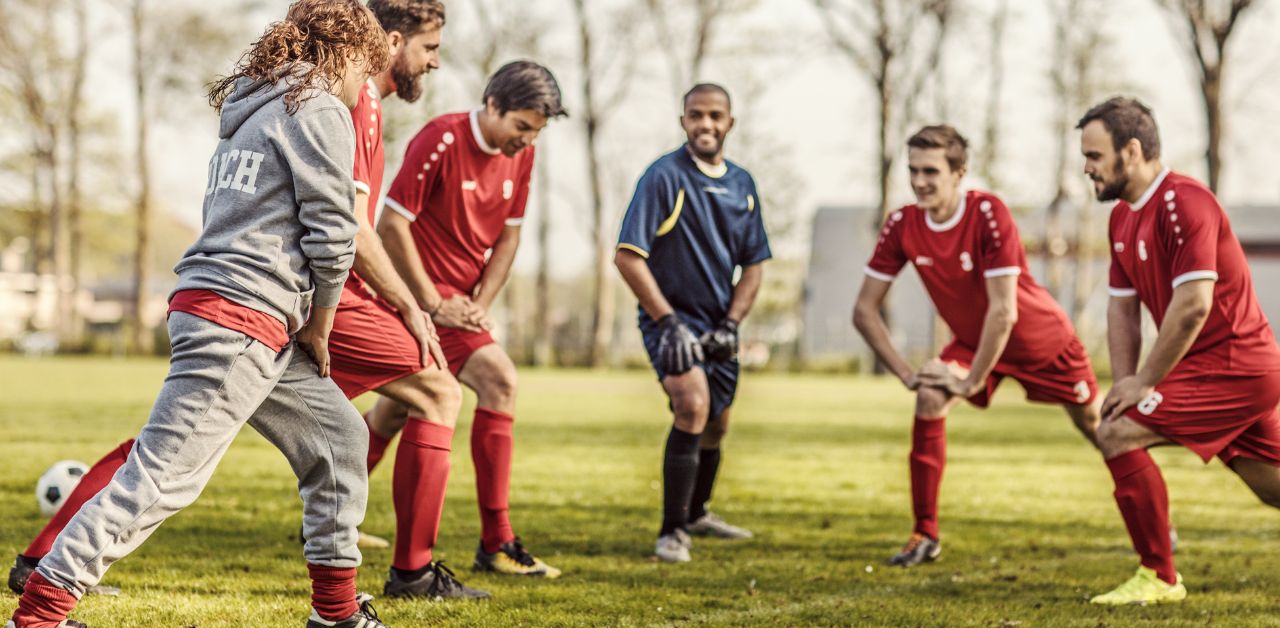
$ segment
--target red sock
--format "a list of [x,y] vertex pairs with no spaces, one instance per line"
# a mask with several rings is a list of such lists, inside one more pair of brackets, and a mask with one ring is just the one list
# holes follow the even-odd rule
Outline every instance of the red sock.
[[311,564],[307,565],[312,584],[312,593],[313,607],[322,618],[329,621],[339,621],[347,619],[359,611],[359,607],[356,601],[356,587],[355,580],[357,573],[356,568],[338,568]]
[[482,543],[486,552],[495,553],[503,543],[514,540],[515,536],[508,518],[508,501],[513,442],[513,416],[485,408],[476,408],[471,437],[471,447],[476,476],[478,501],[482,525]]
[[1176,576],[1169,532],[1169,517],[1167,488],[1157,465],[1146,449],[1138,449],[1113,458],[1106,461],[1115,482],[1114,496],[1131,538],[1135,550],[1141,556],[1141,564],[1156,571],[1158,576],[1167,583],[1175,584]]
[[124,442],[93,465],[86,473],[64,503],[22,554],[27,557],[37,559],[41,558],[49,552],[57,536],[67,524],[78,512],[83,505],[97,494],[112,478],[117,470],[123,465],[135,441],[131,439]]
[[55,628],[75,607],[78,601],[71,592],[51,584],[37,571],[30,576],[25,585],[24,592],[19,600],[19,604],[12,617],[14,624],[21,628]]
[[914,531],[934,539],[938,539],[938,494],[945,461],[946,442],[945,433],[945,419],[915,416],[912,438],[912,448],[909,459],[914,514],[916,521]]
[[450,454],[454,428],[411,417],[403,430],[395,461],[393,479],[393,498],[397,522],[393,566],[399,569],[409,571],[423,568],[432,561],[432,548],[436,544],[450,466]]
[[369,449],[367,459],[367,470],[370,474],[383,458],[392,438],[379,435],[373,429],[369,419],[369,415],[367,412],[364,416],[365,422],[369,429]]

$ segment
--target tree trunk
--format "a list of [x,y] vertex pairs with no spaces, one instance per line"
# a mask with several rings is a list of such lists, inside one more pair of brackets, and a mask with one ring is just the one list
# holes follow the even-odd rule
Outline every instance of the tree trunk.
[[549,239],[551,229],[552,213],[549,170],[547,154],[545,146],[540,149],[539,160],[536,165],[536,190],[540,212],[536,236],[538,252],[538,258],[536,276],[536,303],[534,329],[533,363],[537,366],[546,367],[555,364],[555,350],[550,312],[550,286],[549,266],[550,262]]
[[83,313],[79,307],[79,294],[81,289],[84,240],[83,201],[80,188],[82,140],[83,99],[89,52],[88,24],[87,11],[83,2],[74,3],[76,48],[73,76],[67,112],[67,119],[69,154],[68,199],[69,204],[68,219],[70,256],[68,273],[70,278],[69,340],[75,345],[83,341]]
[[148,103],[143,41],[145,12],[144,0],[133,0],[131,8],[131,28],[136,104],[137,143],[136,152],[137,169],[139,181],[136,202],[136,248],[133,264],[132,304],[129,323],[130,339],[130,350],[136,354],[146,354],[153,350],[150,323],[146,317],[146,308],[148,299],[150,222],[151,208],[148,150],[149,122],[147,114]]
[[602,166],[598,146],[598,131],[600,116],[596,108],[592,56],[592,38],[587,18],[584,0],[574,0],[578,17],[580,40],[580,66],[583,74],[584,118],[592,214],[592,231],[595,245],[594,282],[595,303],[593,311],[591,348],[588,357],[588,366],[597,367],[605,364],[612,341],[614,312],[613,284],[611,280],[609,235],[606,231],[603,200]]
[[1215,194],[1219,192],[1221,164],[1221,145],[1223,134],[1223,124],[1221,112],[1221,90],[1222,86],[1221,65],[1222,56],[1219,56],[1219,66],[1212,68],[1204,68],[1202,83],[1202,96],[1204,104],[1207,127],[1207,136],[1206,159],[1208,171],[1208,185]]

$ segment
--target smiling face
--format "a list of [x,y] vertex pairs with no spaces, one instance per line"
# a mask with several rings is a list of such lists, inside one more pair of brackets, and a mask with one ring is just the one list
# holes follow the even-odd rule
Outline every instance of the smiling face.
[[390,71],[395,90],[401,99],[407,102],[415,102],[421,95],[423,90],[421,78],[426,74],[440,67],[440,51],[442,28],[432,23],[427,23],[424,27],[412,36],[405,38],[398,32],[392,32],[387,36],[393,55]]
[[700,159],[714,163],[719,162],[724,146],[725,138],[734,125],[734,119],[730,114],[730,106],[728,97],[719,91],[709,90],[692,93],[686,99],[683,114],[680,119],[681,124],[686,133],[690,150]]
[[960,184],[965,172],[963,167],[953,170],[948,161],[945,148],[924,148],[910,147],[908,151],[908,166],[910,174],[910,183],[917,200],[917,206],[932,213],[942,211],[956,204],[960,191]]
[[533,144],[540,132],[547,124],[548,118],[539,111],[528,109],[524,109],[501,112],[495,101],[491,98],[486,106],[484,115],[480,117],[481,132],[487,143],[498,149],[507,157],[512,157]]

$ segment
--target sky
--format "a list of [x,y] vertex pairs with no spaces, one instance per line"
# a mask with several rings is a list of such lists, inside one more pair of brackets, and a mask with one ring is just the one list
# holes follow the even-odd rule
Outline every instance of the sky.
[[[762,183],[785,178],[793,192],[788,210],[801,225],[780,247],[783,255],[805,256],[808,234],[805,220],[820,206],[873,205],[876,201],[874,98],[868,81],[827,45],[818,14],[808,0],[759,0],[755,9],[722,25],[718,48],[699,79],[723,82],[735,94],[759,88],[759,95],[736,110],[738,135],[748,132],[773,154],[768,162],[785,164],[777,172],[755,173]],[[1053,30],[1046,0],[1012,0],[1004,54],[1006,78],[1000,97],[999,193],[1013,206],[1035,211],[1053,195],[1054,109],[1047,79]],[[1156,111],[1167,165],[1203,179],[1204,136],[1199,91],[1188,58],[1171,35],[1171,21],[1149,0],[1115,0],[1105,27],[1116,42],[1105,64],[1106,80],[1147,101]],[[1280,52],[1271,35],[1280,28],[1280,2],[1265,0],[1247,18],[1229,49],[1235,67],[1227,79],[1229,121],[1222,198],[1225,203],[1280,203],[1280,181],[1272,167],[1280,134],[1280,85],[1270,79],[1280,71]],[[650,46],[641,50],[630,73],[607,76],[609,87],[628,81],[627,98],[612,114],[604,130],[608,208],[616,226],[634,183],[648,163],[683,141],[677,122],[678,108],[662,56]],[[539,140],[540,157],[550,160],[551,208],[530,207],[530,227],[548,210],[553,219],[552,272],[562,278],[590,271],[591,256],[582,119],[554,120]],[[216,144],[215,117],[194,93],[174,118],[158,125],[152,150],[156,200],[194,226],[199,223],[207,161]],[[950,35],[948,53],[942,64],[949,121],[975,140],[986,110],[988,17],[998,0],[967,0]],[[128,61],[121,17],[99,10],[99,52],[91,70],[95,110],[118,113],[122,138],[131,138],[132,98],[126,76]],[[581,111],[581,85],[575,66],[575,29],[568,0],[538,0],[548,26],[539,36],[546,63],[559,76],[570,112]],[[479,84],[469,69],[447,66],[426,78],[432,108],[439,112],[468,109],[479,101]],[[478,23],[469,6],[453,0],[443,46],[464,46]],[[244,43],[251,41],[268,22],[283,15],[286,2],[271,0],[245,20]],[[385,108],[413,126],[427,122],[423,108],[390,101]],[[515,271],[529,273],[535,260],[533,238],[526,237]],[[389,140],[387,182],[393,177],[406,136]],[[910,188],[898,177],[890,197],[894,204],[910,202]],[[598,16],[622,0],[591,0]],[[735,159],[735,135],[729,136],[727,156]],[[739,54],[745,47],[763,53]],[[199,5],[199,0],[168,0]]]

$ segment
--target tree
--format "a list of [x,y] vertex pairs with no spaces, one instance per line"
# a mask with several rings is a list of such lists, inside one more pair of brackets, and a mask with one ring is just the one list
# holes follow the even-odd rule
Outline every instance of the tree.
[[917,117],[916,104],[928,81],[939,65],[952,6],[950,0],[811,0],[821,15],[823,25],[835,49],[871,82],[877,96],[877,127],[879,214],[873,230],[889,211],[889,189],[893,164],[908,127]]
[[[613,271],[611,264],[613,225],[606,211],[604,195],[604,166],[601,153],[602,131],[613,111],[621,104],[634,80],[633,69],[636,59],[633,49],[631,16],[622,11],[612,11],[608,16],[613,18],[608,31],[601,33],[586,6],[585,0],[573,0],[579,47],[579,70],[582,83],[583,107],[580,116],[584,128],[592,219],[591,228],[594,244],[594,304],[591,328],[591,343],[587,362],[594,367],[605,365],[612,344],[615,310]],[[611,45],[599,50],[596,45],[600,39],[608,39]],[[611,89],[604,84],[608,76],[618,76]],[[613,67],[619,62],[623,64],[620,68]]]
[[1217,193],[1220,182],[1222,141],[1225,131],[1225,118],[1222,108],[1225,74],[1228,58],[1226,48],[1243,15],[1255,4],[1254,0],[1158,0],[1159,4],[1173,17],[1174,34],[1183,45],[1194,64],[1197,71],[1208,137],[1206,149],[1209,188]]

